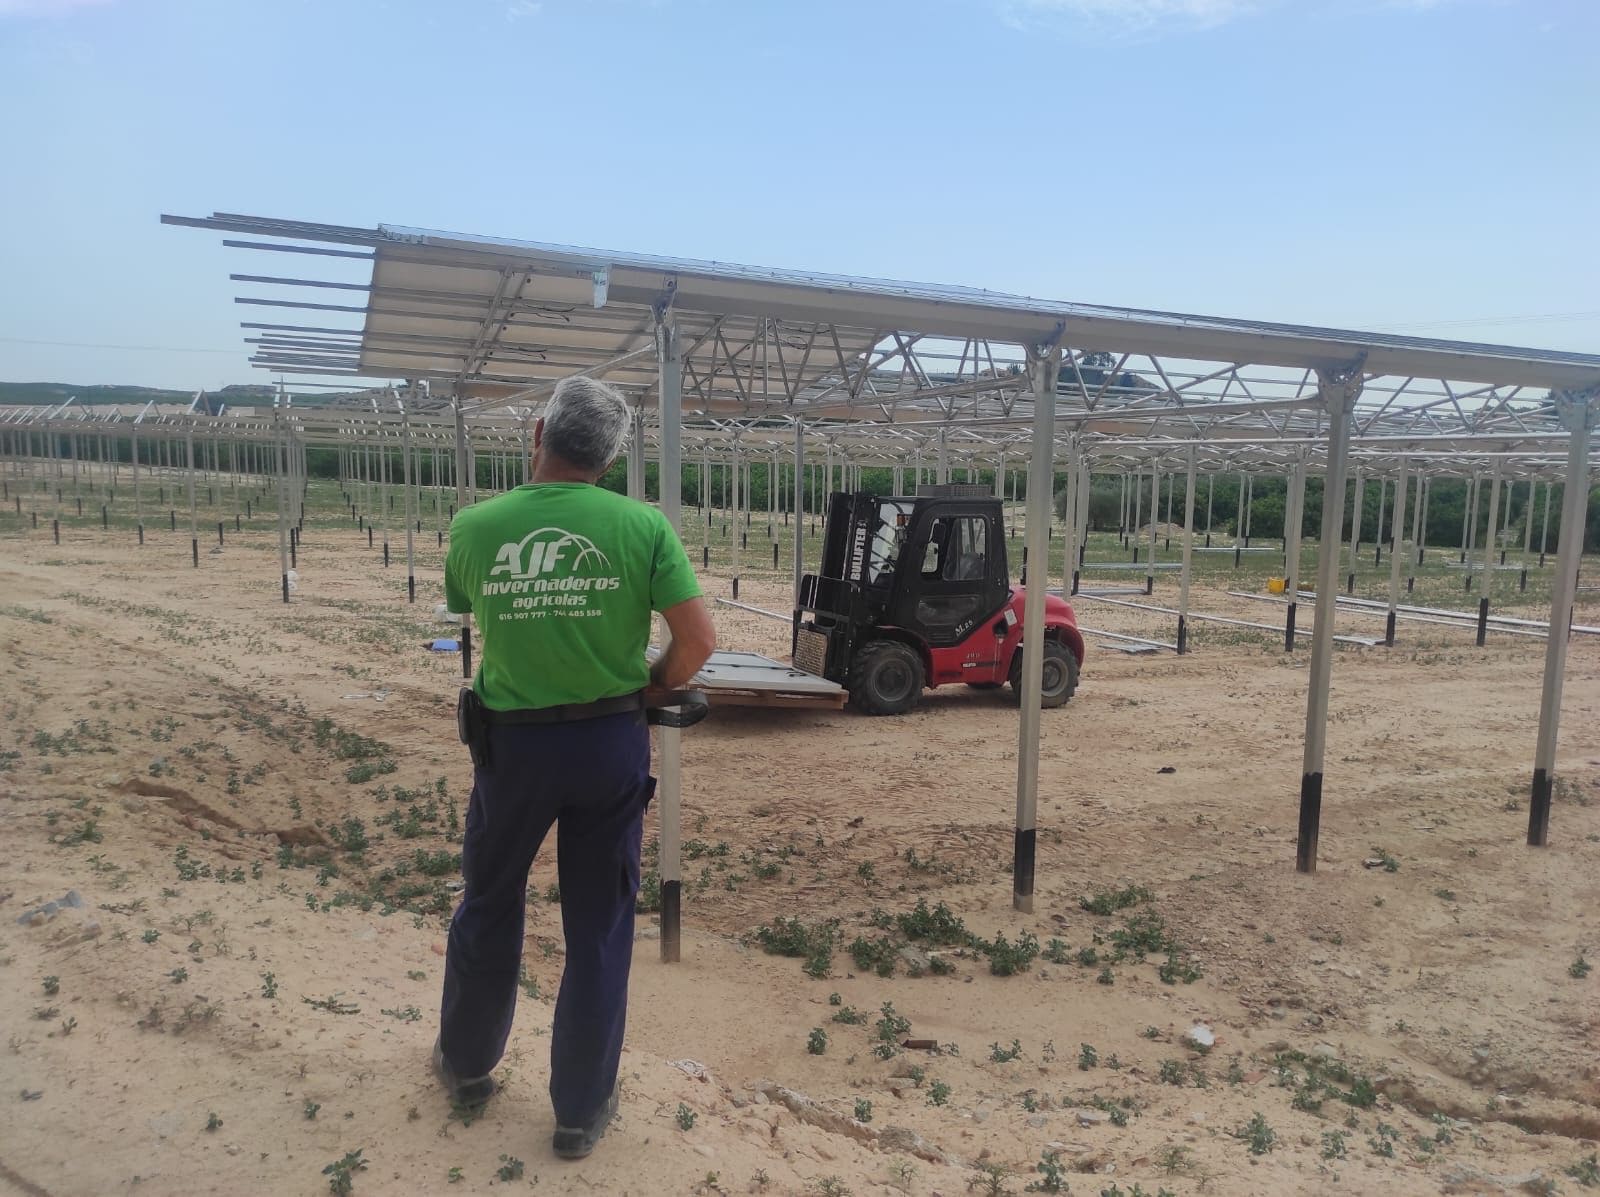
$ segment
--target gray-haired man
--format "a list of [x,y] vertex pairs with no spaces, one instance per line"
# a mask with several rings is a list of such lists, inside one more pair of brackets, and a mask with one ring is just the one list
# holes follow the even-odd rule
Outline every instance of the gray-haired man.
[[[658,510],[594,486],[619,454],[628,420],[626,403],[615,391],[591,379],[571,378],[560,383],[536,430],[532,482],[459,513],[453,521],[444,579],[449,610],[474,614],[483,641],[473,689],[487,729],[478,747],[463,850],[464,895],[451,924],[435,1067],[456,1100],[472,1105],[493,1095],[490,1073],[503,1054],[512,1022],[523,942],[523,914],[529,869],[547,833],[555,825],[566,961],[552,1027],[550,1091],[558,1123],[552,1146],[564,1159],[587,1156],[616,1111],[618,1062],[623,1040],[644,812],[654,790],[642,695],[687,685],[714,648],[714,633],[681,541]],[[672,634],[670,647],[651,668],[645,658],[653,611],[663,613]]]

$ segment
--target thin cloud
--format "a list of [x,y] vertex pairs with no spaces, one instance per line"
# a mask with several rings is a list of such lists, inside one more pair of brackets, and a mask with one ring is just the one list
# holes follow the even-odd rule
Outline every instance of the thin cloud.
[[505,17],[508,22],[513,23],[523,18],[536,17],[541,13],[543,6],[540,0],[511,0],[505,7]]
[[0,0],[0,17],[62,17],[82,9],[105,6],[116,0]]
[[1022,27],[1045,23],[1065,22],[1103,32],[1141,33],[1157,30],[1180,31],[1215,27],[1259,11],[1264,6],[1261,0],[1006,0],[1000,11],[1007,23]]
[[[1133,36],[1191,32],[1218,27],[1271,10],[1288,7],[1288,0],[998,0],[997,8],[1002,21],[1018,30],[1049,26],[1111,36]],[[1296,0],[1302,4],[1313,2],[1326,9],[1356,11],[1386,9],[1431,10],[1458,5],[1466,0]]]

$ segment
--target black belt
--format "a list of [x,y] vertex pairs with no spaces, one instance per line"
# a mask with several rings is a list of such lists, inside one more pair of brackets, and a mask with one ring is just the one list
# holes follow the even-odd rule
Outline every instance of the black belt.
[[642,710],[649,725],[683,728],[699,723],[709,712],[707,700],[700,691],[680,690],[665,693],[660,699],[647,704],[645,691],[583,703],[563,704],[541,708],[502,710],[483,708],[482,713],[485,722],[491,725],[541,725],[567,723]]

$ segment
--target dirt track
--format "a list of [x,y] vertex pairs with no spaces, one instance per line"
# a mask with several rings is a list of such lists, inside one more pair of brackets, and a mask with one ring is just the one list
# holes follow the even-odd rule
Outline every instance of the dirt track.
[[[724,710],[685,738],[685,963],[662,967],[650,919],[641,919],[621,1121],[589,1164],[561,1167],[549,1156],[544,1037],[561,958],[551,868],[541,862],[530,893],[529,983],[497,1101],[470,1127],[455,1119],[428,1075],[450,880],[430,854],[452,852],[451,807],[464,812],[468,769],[449,722],[459,659],[423,653],[438,572],[421,570],[417,609],[353,532],[312,531],[291,608],[277,602],[275,542],[248,532],[192,571],[185,536],[154,536],[144,550],[99,529],[0,539],[0,783],[8,849],[0,865],[0,1008],[10,1045],[0,1059],[0,1193],[325,1193],[325,1166],[361,1148],[355,1192],[434,1193],[460,1167],[459,1191],[662,1193],[767,1191],[961,1193],[987,1164],[1010,1174],[992,1183],[1020,1193],[1045,1151],[1057,1152],[1072,1192],[1259,1194],[1501,1192],[1537,1173],[1571,1192],[1600,1135],[1600,974],[1568,975],[1581,953],[1600,960],[1600,641],[1578,638],[1569,665],[1551,848],[1523,846],[1543,642],[1411,629],[1400,649],[1341,650],[1337,655],[1319,872],[1292,871],[1306,662],[1263,639],[1200,636],[1191,657],[1127,657],[1096,644],[1079,697],[1044,721],[1038,902],[1031,917],[1009,907],[1016,712],[1003,695],[939,691],[909,718]],[[882,978],[856,967],[846,946],[922,898],[947,904],[978,937],[1060,939],[1062,958],[1001,978],[971,949],[944,953],[952,975]],[[743,938],[779,915],[840,922],[829,978],[815,979]],[[1160,954],[1111,962],[1115,932],[1153,910],[1199,979],[1162,983]],[[873,1056],[883,1002],[947,1050]],[[785,625],[719,608],[727,644],[778,652]],[[1107,917],[1082,910],[1079,897],[1135,885],[1151,898]],[[833,1117],[795,1111],[750,1088],[761,1079],[804,1093]],[[72,888],[85,903],[35,927],[16,918]],[[784,610],[781,583],[747,578],[744,600]],[[1204,1057],[1182,1043],[1196,1019],[1214,1026],[1218,1045]],[[1260,1156],[1239,1133],[1258,1111],[1276,1138]],[[1155,621],[1094,611],[1095,625],[1144,633]],[[396,770],[349,782],[348,770],[386,760]],[[524,1161],[521,1179],[498,1180],[502,1154]],[[831,1021],[846,1006],[869,1014],[864,1026]],[[1196,591],[1215,612],[1249,605]],[[806,1051],[816,1027],[829,1036],[824,1054]]]

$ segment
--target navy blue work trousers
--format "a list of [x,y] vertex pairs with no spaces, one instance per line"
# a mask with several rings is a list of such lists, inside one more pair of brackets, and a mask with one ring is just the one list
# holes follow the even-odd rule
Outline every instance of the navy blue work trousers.
[[523,948],[525,896],[531,865],[552,824],[557,828],[558,869],[566,958],[552,1027],[550,1092],[559,1126],[584,1126],[608,1099],[616,1080],[625,1027],[643,817],[656,783],[649,773],[649,736],[641,712],[626,713],[561,724],[493,726],[489,732],[490,764],[476,770],[465,829],[463,859],[464,893],[450,926],[442,1004],[441,1047],[452,1072],[463,1078],[487,1076],[502,1057],[512,1025]]

